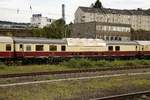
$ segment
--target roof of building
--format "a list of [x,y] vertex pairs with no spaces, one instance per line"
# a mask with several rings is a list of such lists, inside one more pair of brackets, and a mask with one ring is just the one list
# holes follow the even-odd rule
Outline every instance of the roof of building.
[[88,46],[86,47],[93,46],[106,46],[105,40],[104,42],[102,39],[95,39],[81,38],[67,38],[66,41],[67,39],[68,46]]
[[0,36],[0,43],[13,43],[13,41],[12,37],[2,36]]
[[150,10],[149,9],[147,10],[141,9],[139,8],[136,10],[120,9],[116,9],[106,8],[99,8],[85,7],[79,7],[82,11],[92,13],[96,13],[109,14],[109,13],[114,14],[130,15],[143,15],[150,16]]
[[29,37],[25,38],[15,37],[14,40],[16,43],[25,43],[38,44],[66,44],[66,40],[58,39],[53,39],[41,38]]

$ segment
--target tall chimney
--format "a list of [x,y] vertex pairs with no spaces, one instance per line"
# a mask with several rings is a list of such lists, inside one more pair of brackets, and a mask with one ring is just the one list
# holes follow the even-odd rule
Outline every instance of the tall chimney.
[[66,5],[62,4],[62,18],[65,22],[65,6]]

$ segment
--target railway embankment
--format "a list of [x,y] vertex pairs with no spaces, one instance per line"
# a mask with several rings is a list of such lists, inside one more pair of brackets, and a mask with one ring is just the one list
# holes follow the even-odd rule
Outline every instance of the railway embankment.
[[[124,75],[112,77],[111,76],[107,77],[101,77],[91,78],[70,80],[70,79],[66,80],[65,77],[62,81],[42,82],[42,84],[31,84],[25,83],[27,85],[17,85],[0,87],[0,100],[33,100],[37,98],[39,99],[37,100],[89,100],[89,99],[102,97],[114,95],[130,93],[134,92],[150,90],[150,74],[142,74],[132,75],[126,74]],[[131,67],[135,68],[136,65],[139,68],[143,67],[141,66],[150,66],[150,60],[130,60],[122,61],[118,60],[112,61],[104,61],[106,60],[98,61],[92,61],[84,59],[77,60],[73,59],[72,60],[56,65],[36,65],[16,66],[0,66],[0,74],[24,73],[35,72],[39,72],[43,71],[47,72],[51,71],[55,71],[76,70],[87,69],[104,68],[108,69],[115,68],[124,68]],[[38,81],[42,77],[35,77],[37,78],[33,81]],[[53,77],[49,77],[48,76],[49,80],[53,80]],[[146,73],[146,70],[141,72]],[[87,75],[85,76],[91,75],[87,73]],[[126,68],[127,72],[129,71]],[[23,81],[24,82],[24,78]]]
[[0,75],[8,74],[23,73],[28,73],[39,72],[43,72],[60,71],[76,70],[91,69],[110,69],[115,68],[113,69],[118,68],[124,68],[131,67],[129,68],[135,67],[139,68],[144,66],[149,67],[150,67],[150,60],[117,60],[111,61],[103,60],[97,61],[93,61],[85,59],[71,59],[70,61],[59,63],[61,64],[53,65],[28,65],[12,66],[14,65],[10,66],[2,65],[1,63],[0,68]]
[[96,98],[108,96],[135,92],[142,91],[150,90],[150,74],[147,74],[143,75],[138,75],[128,76],[128,75],[112,77],[105,77],[81,80],[73,80],[57,81],[48,83],[36,84],[20,85],[4,87],[0,87],[0,100],[33,100],[36,98],[35,97],[39,99],[37,100],[88,100],[92,98]]

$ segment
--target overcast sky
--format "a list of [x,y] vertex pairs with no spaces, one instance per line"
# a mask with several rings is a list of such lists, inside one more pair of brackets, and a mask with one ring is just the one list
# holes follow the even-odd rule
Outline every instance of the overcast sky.
[[[69,22],[73,21],[74,17],[74,14],[78,7],[79,6],[89,6],[97,0],[0,0],[0,20],[10,21],[23,22],[30,22],[30,18],[33,13],[40,13],[44,16],[45,16],[56,19],[61,17],[61,4],[63,4],[64,3],[66,7],[66,18],[67,22]],[[141,8],[146,9],[150,8],[150,0],[101,0],[102,3],[104,7],[109,8],[126,9],[132,9]],[[31,11],[30,7],[31,5],[32,9]]]

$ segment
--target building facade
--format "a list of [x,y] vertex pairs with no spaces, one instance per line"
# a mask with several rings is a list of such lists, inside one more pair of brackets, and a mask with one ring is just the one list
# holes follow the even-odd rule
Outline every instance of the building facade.
[[75,18],[74,22],[77,23],[82,23],[95,21],[98,22],[114,23],[123,24],[130,24],[132,29],[136,30],[140,30],[140,29],[148,31],[150,31],[150,9],[146,10],[141,9],[133,10],[123,10],[115,9],[105,8],[101,8],[97,9],[99,8],[83,7],[79,7],[75,13]]
[[74,38],[97,38],[106,40],[117,41],[129,41],[131,37],[131,25],[127,24],[120,24],[112,23],[96,22],[87,22],[83,23],[79,23],[73,24],[71,26],[71,37]]
[[55,21],[55,19],[51,19],[47,17],[42,17],[42,15],[40,14],[33,14],[31,20],[31,26],[35,27],[42,28],[49,25],[54,21]]

